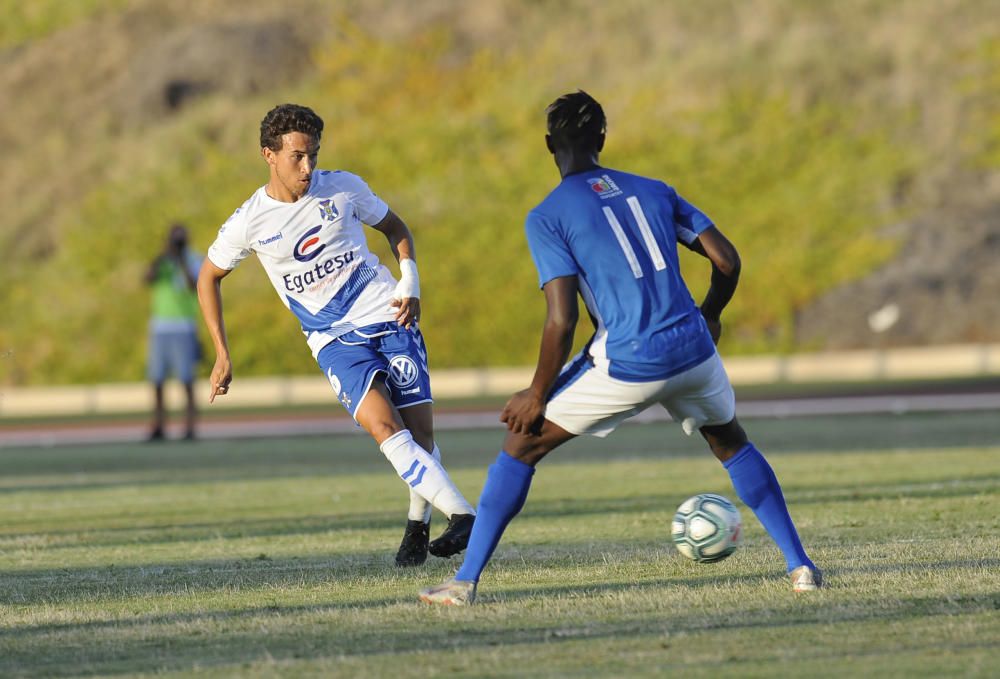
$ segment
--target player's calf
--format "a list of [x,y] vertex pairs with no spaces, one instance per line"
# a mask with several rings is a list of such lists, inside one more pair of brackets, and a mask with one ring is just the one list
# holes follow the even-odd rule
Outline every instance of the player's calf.
[[441,464],[430,454],[414,442],[410,432],[404,429],[383,440],[380,446],[381,450],[405,483],[422,497],[447,516],[466,514],[474,515],[475,511],[458,490]]

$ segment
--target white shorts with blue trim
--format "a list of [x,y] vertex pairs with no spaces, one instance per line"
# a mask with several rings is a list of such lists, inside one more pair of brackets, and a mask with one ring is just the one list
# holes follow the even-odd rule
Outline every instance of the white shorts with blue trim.
[[689,435],[703,426],[726,424],[735,417],[735,396],[719,355],[715,352],[711,357],[690,369],[666,379],[647,382],[629,382],[616,379],[596,367],[582,353],[570,361],[563,370],[546,407],[545,418],[574,435],[588,434],[601,437],[607,436],[622,422],[656,404],[661,404]]

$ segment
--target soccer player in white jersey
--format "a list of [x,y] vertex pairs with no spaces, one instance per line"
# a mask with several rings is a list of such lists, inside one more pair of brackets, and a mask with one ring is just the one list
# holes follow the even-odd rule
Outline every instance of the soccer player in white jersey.
[[[256,254],[284,305],[298,318],[308,345],[340,402],[372,437],[410,490],[410,505],[404,537],[395,558],[398,566],[423,564],[428,553],[447,558],[465,549],[476,512],[457,489],[440,462],[440,451],[435,443],[426,350],[417,323],[420,317],[420,290],[412,235],[405,223],[356,174],[315,169],[324,122],[308,107],[285,103],[270,110],[261,123],[261,153],[269,169],[269,179],[221,227],[198,279],[198,299],[217,353],[211,376],[210,402],[229,391],[232,380],[232,366],[222,311],[221,280],[252,252]],[[402,271],[399,283],[367,248],[364,224],[384,234]],[[432,505],[449,517],[447,529],[434,541],[428,540]]]
[[[583,91],[562,96],[547,108],[547,145],[563,178],[560,185],[527,216],[526,235],[548,306],[537,367],[531,386],[510,398],[500,418],[509,428],[501,452],[489,470],[465,559],[455,578],[420,592],[420,598],[429,603],[460,605],[473,603],[479,578],[508,524],[524,505],[536,464],[553,449],[579,434],[606,436],[624,420],[655,404],[662,404],[689,434],[698,429],[729,474],[739,498],[751,508],[783,553],[794,591],[812,591],[820,585],[820,574],[803,549],[773,471],[736,420],[734,395],[715,346],[721,333],[720,314],[735,292],[741,264],[736,250],[708,218],[663,182],[602,167],[597,162],[604,144],[606,123],[602,107]],[[695,304],[678,270],[677,243],[705,256],[712,264],[711,286],[700,307]],[[580,292],[597,329],[583,351],[567,363],[578,315],[576,296]]]

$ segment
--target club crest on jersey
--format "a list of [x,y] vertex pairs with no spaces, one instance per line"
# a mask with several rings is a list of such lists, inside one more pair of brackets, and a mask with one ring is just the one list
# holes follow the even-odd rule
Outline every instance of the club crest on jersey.
[[409,387],[415,383],[419,375],[419,369],[416,364],[410,357],[403,355],[399,355],[392,358],[389,363],[389,368],[390,378],[394,385],[401,389]]
[[617,196],[622,194],[622,192],[613,180],[606,174],[601,176],[602,177],[586,179],[591,188],[601,199],[605,199]]
[[339,216],[339,212],[333,202],[333,199],[327,199],[319,203],[319,209],[321,217],[322,218],[332,222]]
[[326,246],[326,243],[322,243],[318,234],[324,225],[320,224],[310,229],[299,239],[294,248],[293,255],[296,260],[302,262],[308,262],[319,256]]

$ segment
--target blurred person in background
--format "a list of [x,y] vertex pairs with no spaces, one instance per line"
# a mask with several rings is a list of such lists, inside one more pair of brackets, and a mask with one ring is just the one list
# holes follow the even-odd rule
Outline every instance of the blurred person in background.
[[195,437],[196,408],[193,389],[195,367],[200,357],[200,351],[196,327],[198,308],[196,286],[203,257],[189,249],[189,237],[187,229],[182,224],[173,224],[169,230],[164,249],[150,264],[145,279],[151,290],[151,317],[149,327],[149,340],[147,376],[154,387],[155,400],[152,426],[148,437],[151,442],[165,439],[165,424],[164,383],[169,374],[183,383],[186,397],[185,426],[184,438],[192,441]]

